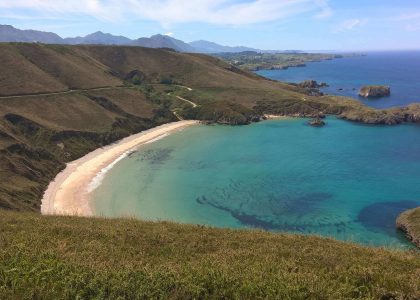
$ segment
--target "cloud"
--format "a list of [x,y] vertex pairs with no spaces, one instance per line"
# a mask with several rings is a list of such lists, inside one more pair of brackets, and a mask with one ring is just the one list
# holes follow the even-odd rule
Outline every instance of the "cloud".
[[420,22],[416,23],[407,24],[405,27],[405,30],[411,32],[413,32],[420,31]]
[[131,18],[155,21],[165,24],[196,22],[201,22],[224,25],[244,25],[279,20],[303,13],[312,13],[318,18],[324,18],[333,14],[327,0],[200,0],[113,0],[0,0],[0,9],[28,11],[32,14],[36,13],[44,16],[72,14],[81,14],[90,16],[98,19],[117,22],[126,18]]
[[395,20],[402,21],[407,21],[420,19],[420,12],[412,12],[410,13],[406,13],[402,14],[395,18]]
[[420,13],[419,11],[415,11],[413,12],[401,14],[392,20],[405,23],[404,29],[407,31],[413,32],[420,31]]
[[359,27],[364,25],[367,21],[368,20],[354,19],[348,19],[350,20],[346,20],[341,23],[333,29],[333,32],[336,33],[354,30],[355,29]]
[[15,0],[0,0],[0,8],[4,14],[7,10],[15,14],[20,14],[21,17],[29,16],[43,18],[57,18],[65,16],[68,17],[68,14],[81,14],[91,16],[101,20],[114,21],[118,21],[122,17],[124,8],[121,4],[126,1],[121,1],[121,2],[113,0],[106,1],[96,0]]
[[163,34],[166,36],[170,36],[170,37],[174,35],[174,33],[172,32],[168,32]]
[[322,19],[330,17],[333,15],[333,11],[329,5],[327,0],[316,0],[315,3],[320,9],[321,10],[315,17],[319,19]]

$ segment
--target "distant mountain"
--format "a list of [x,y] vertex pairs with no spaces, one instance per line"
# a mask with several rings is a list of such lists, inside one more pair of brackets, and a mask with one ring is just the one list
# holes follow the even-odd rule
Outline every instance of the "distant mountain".
[[200,41],[194,41],[189,43],[189,45],[196,49],[197,52],[204,53],[236,53],[248,51],[261,52],[262,50],[247,47],[241,46],[234,47],[226,46],[221,45],[213,42],[202,40],[198,40]]
[[224,46],[213,42],[202,40],[186,43],[182,41],[166,35],[157,34],[148,38],[144,37],[135,40],[122,36],[117,36],[99,31],[82,37],[78,37],[62,38],[58,35],[54,33],[32,30],[21,30],[9,25],[0,25],[0,42],[23,42],[34,43],[36,42],[48,44],[69,44],[73,45],[80,44],[122,45],[126,45],[139,46],[153,48],[171,48],[180,52],[205,53],[235,53],[251,51],[255,52],[272,53],[281,51],[267,50],[262,50],[241,46],[236,47]]
[[122,36],[116,36],[108,33],[104,33],[100,31],[96,32],[88,35],[84,37],[66,38],[64,39],[64,43],[69,44],[93,44],[114,45],[128,45],[134,42],[130,39],[126,37]]
[[28,42],[33,43],[37,42],[61,44],[63,40],[61,37],[54,33],[31,30],[23,30],[17,29],[12,26],[8,25],[0,25],[0,42]]
[[131,45],[153,48],[171,48],[177,51],[182,52],[198,52],[195,48],[184,42],[171,37],[164,35],[159,34],[151,36],[150,38],[140,38],[132,42]]

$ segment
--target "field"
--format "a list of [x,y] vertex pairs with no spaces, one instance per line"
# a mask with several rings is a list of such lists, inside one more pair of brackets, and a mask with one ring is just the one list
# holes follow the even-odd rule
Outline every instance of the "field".
[[154,223],[123,219],[112,220],[69,217],[43,217],[37,214],[0,211],[0,294],[2,299],[86,299],[90,298],[107,299],[123,298],[128,299],[160,298],[181,299],[206,298],[253,299],[418,299],[420,295],[420,257],[418,252],[397,252],[375,248],[368,248],[318,237],[268,233],[260,231],[240,231],[167,223]]
[[258,52],[246,51],[248,52],[232,53],[226,53],[216,54],[214,55],[244,70],[251,71],[278,69],[286,69],[290,67],[304,67],[307,63],[314,62],[318,62],[324,60],[329,60],[342,58],[343,55],[334,54],[312,53],[256,53]]

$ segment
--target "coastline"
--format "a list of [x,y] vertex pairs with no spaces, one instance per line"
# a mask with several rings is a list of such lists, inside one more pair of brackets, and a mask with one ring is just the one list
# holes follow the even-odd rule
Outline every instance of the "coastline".
[[296,118],[292,116],[279,115],[265,114],[264,116],[263,114],[264,120],[276,120],[281,119],[286,120]]
[[44,215],[59,215],[90,216],[94,215],[89,203],[89,193],[94,190],[108,170],[132,151],[141,145],[155,141],[171,133],[192,125],[200,123],[194,120],[185,120],[181,121],[165,124],[127,137],[113,144],[97,149],[78,159],[68,163],[65,169],[57,175],[49,185],[43,196],[41,204],[41,213]]

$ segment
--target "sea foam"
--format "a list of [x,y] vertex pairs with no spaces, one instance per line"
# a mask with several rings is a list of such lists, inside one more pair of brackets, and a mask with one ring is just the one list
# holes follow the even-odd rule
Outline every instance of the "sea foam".
[[[100,170],[88,185],[86,189],[87,193],[91,193],[100,186],[104,179],[106,174],[120,161],[125,158],[131,153],[135,151],[131,149],[131,150],[125,152],[108,165]],[[169,133],[165,133],[161,135],[142,144],[147,144],[155,142],[168,136],[169,136]]]

